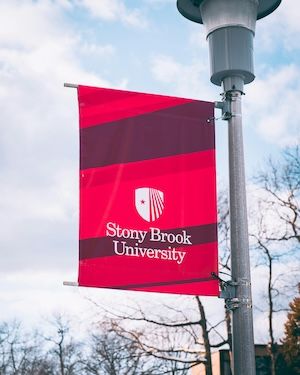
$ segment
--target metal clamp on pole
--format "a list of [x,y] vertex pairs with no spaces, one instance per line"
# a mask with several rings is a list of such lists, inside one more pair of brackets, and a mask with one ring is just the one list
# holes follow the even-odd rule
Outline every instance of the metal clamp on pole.
[[222,120],[228,120],[232,117],[231,108],[231,100],[228,100],[228,98],[226,98],[222,101],[219,101],[215,102],[215,108],[221,109],[222,111]]
[[[236,91],[232,90],[228,90],[230,91],[225,91],[222,95],[223,99],[224,100],[215,102],[215,108],[223,110],[222,111],[222,115],[221,119],[227,121],[225,120],[230,120],[232,117],[241,116],[241,114],[233,113],[232,110],[232,102],[234,102],[239,96],[240,95],[236,95]],[[241,91],[238,91],[243,95],[245,94]]]
[[252,302],[251,298],[244,297],[237,297],[237,287],[245,287],[250,288],[251,284],[248,280],[243,279],[238,282],[232,280],[226,281],[222,281],[221,284],[221,289],[220,298],[223,298],[225,301],[225,305],[226,309],[232,311],[238,308],[242,305],[246,305],[247,308],[252,308]]
[[[252,302],[251,298],[246,298],[236,297],[236,289],[237,285],[230,285],[230,282],[226,287],[221,293],[220,298],[224,298],[225,300],[225,305],[226,309],[232,311],[241,307],[242,307],[242,305],[246,306],[246,308],[251,309],[252,307]],[[237,284],[239,283],[234,283]]]
[[213,277],[219,280],[221,291],[219,298],[221,298],[225,300],[225,305],[226,309],[231,311],[239,307],[240,300],[236,297],[236,288],[238,284],[238,283],[232,280],[228,280],[226,281],[220,278],[217,274],[213,273],[212,274]]
[[232,311],[235,309],[239,307],[239,300],[236,296],[236,292],[237,282],[236,282],[232,280],[227,280],[229,281],[221,281],[220,285],[221,289],[220,298],[223,298],[225,301],[225,305],[226,309]]

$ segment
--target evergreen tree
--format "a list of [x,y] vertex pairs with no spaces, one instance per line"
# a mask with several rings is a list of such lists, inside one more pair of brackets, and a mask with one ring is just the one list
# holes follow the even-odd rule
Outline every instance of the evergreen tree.
[[[291,310],[288,314],[288,318],[285,324],[285,336],[282,341],[283,345],[283,355],[290,375],[296,375],[300,374],[300,297],[296,297],[290,304],[290,308]],[[300,291],[300,283],[299,285],[299,293]]]

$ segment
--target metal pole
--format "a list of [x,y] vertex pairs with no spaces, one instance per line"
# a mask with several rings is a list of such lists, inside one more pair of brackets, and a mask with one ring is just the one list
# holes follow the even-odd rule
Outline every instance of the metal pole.
[[231,116],[228,120],[229,162],[230,207],[231,247],[231,267],[232,279],[236,284],[236,295],[237,307],[233,309],[232,316],[233,342],[233,359],[234,375],[255,375],[255,359],[252,310],[251,288],[250,265],[248,234],[247,212],[243,145],[242,124],[241,98],[242,94],[240,91],[233,90],[226,93],[226,100],[229,100],[231,105]]
[[232,280],[223,284],[223,290],[221,295],[225,298],[226,305],[232,312],[233,346],[233,359],[234,375],[255,375],[255,357],[252,310],[250,271],[246,196],[242,128],[241,96],[243,92],[243,86],[253,81],[255,77],[253,63],[253,39],[255,32],[256,20],[264,17],[273,12],[280,4],[282,0],[177,0],[177,6],[180,13],[188,19],[205,25],[209,44],[211,72],[211,82],[219,86],[223,85],[225,98],[221,106],[224,120],[228,120],[230,201],[231,254]]

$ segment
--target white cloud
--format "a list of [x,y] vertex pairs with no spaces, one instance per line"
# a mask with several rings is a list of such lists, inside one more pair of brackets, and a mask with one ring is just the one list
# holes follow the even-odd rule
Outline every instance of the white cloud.
[[[69,249],[73,246],[74,258],[76,258],[78,176],[78,128],[76,90],[63,88],[63,82],[70,82],[110,87],[111,83],[87,71],[82,67],[79,54],[81,38],[64,20],[63,11],[68,2],[37,1],[13,1],[0,3],[0,16],[2,26],[0,32],[0,94],[1,128],[0,148],[1,188],[0,217],[2,262],[1,269],[6,272],[14,269],[47,268],[56,267],[58,254],[60,258],[59,267],[67,267],[67,259],[70,255]],[[108,45],[100,46],[87,44],[83,47],[91,56],[103,53],[113,54],[114,48]]]
[[208,78],[209,74],[206,61],[195,61],[188,65],[181,64],[171,57],[169,56],[161,55],[156,57],[152,61],[151,70],[154,77],[158,81],[171,86],[173,94],[189,98],[195,98],[203,100],[214,100],[216,96],[215,93],[216,89],[210,83]]
[[[6,309],[2,309],[0,313],[0,320],[8,320],[13,317],[20,320],[24,320],[24,313],[26,317],[26,324],[30,326],[35,324],[42,318],[49,318],[49,314],[60,312],[70,315],[74,314],[80,314],[80,319],[83,319],[91,314],[91,310],[84,298],[82,292],[79,288],[71,287],[63,287],[63,280],[75,280],[76,275],[68,273],[61,273],[56,271],[48,272],[37,271],[17,272],[2,275],[2,282],[0,288],[0,295],[1,301],[6,305]],[[78,317],[77,322],[81,322]]]
[[152,71],[156,79],[162,82],[167,83],[171,83],[174,79],[174,78],[179,76],[181,72],[181,68],[183,68],[177,62],[170,57],[166,56],[161,56],[154,59],[152,67]]
[[300,30],[299,16],[300,10],[300,5],[299,1],[289,0],[284,0],[278,8],[269,16],[258,21],[257,28],[258,48],[266,49],[270,51],[281,45],[287,50],[295,49],[299,49],[300,46],[298,41]]
[[107,21],[119,21],[126,25],[134,27],[143,28],[147,26],[147,22],[140,10],[136,9],[131,9],[125,5],[125,2],[121,0],[100,0],[102,1],[94,0],[78,0],[78,4],[82,6],[88,10],[93,17]]
[[81,46],[81,52],[85,54],[90,56],[93,55],[99,57],[107,57],[109,58],[115,54],[115,49],[112,45],[106,44],[108,45],[99,45],[92,43],[82,43]]
[[192,32],[189,37],[189,44],[192,49],[195,50],[195,46],[197,48],[196,52],[198,56],[203,56],[203,58],[206,58],[207,66],[208,64],[209,60],[208,50],[209,46],[208,42],[206,38],[206,33],[205,28],[203,25],[197,24],[197,29]]
[[174,4],[174,1],[172,0],[143,0],[144,3],[155,6],[158,5],[165,5]]
[[257,78],[253,84],[247,86],[245,101],[245,118],[249,118],[249,124],[256,127],[259,134],[263,137],[266,142],[273,143],[283,146],[299,143],[300,125],[299,119],[300,117],[300,107],[298,102],[298,98],[300,90],[300,70],[298,66],[292,65],[286,65],[279,68],[266,71],[265,78]]

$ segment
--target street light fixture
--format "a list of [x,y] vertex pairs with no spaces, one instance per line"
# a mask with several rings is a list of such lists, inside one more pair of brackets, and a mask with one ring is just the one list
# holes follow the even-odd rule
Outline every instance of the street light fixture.
[[223,294],[227,306],[232,312],[233,350],[233,365],[234,375],[255,375],[255,363],[251,287],[247,214],[242,127],[241,99],[244,89],[244,85],[253,81],[255,77],[253,63],[253,40],[255,33],[256,20],[265,17],[274,11],[280,4],[282,0],[177,0],[177,8],[184,17],[192,21],[203,24],[206,28],[210,59],[211,75],[211,82],[219,86],[224,85],[223,103],[217,103],[217,107],[223,109],[223,119],[228,120],[229,164],[230,220],[231,258],[231,282],[227,283],[227,289]]
[[242,91],[243,85],[251,82],[255,79],[253,65],[253,39],[255,31],[256,20],[265,17],[276,9],[282,0],[181,0],[177,0],[177,6],[179,11],[183,16],[192,21],[203,24],[206,27],[207,37],[209,44],[211,72],[211,82],[221,87],[222,81],[224,86],[224,91],[230,90],[233,86]]

